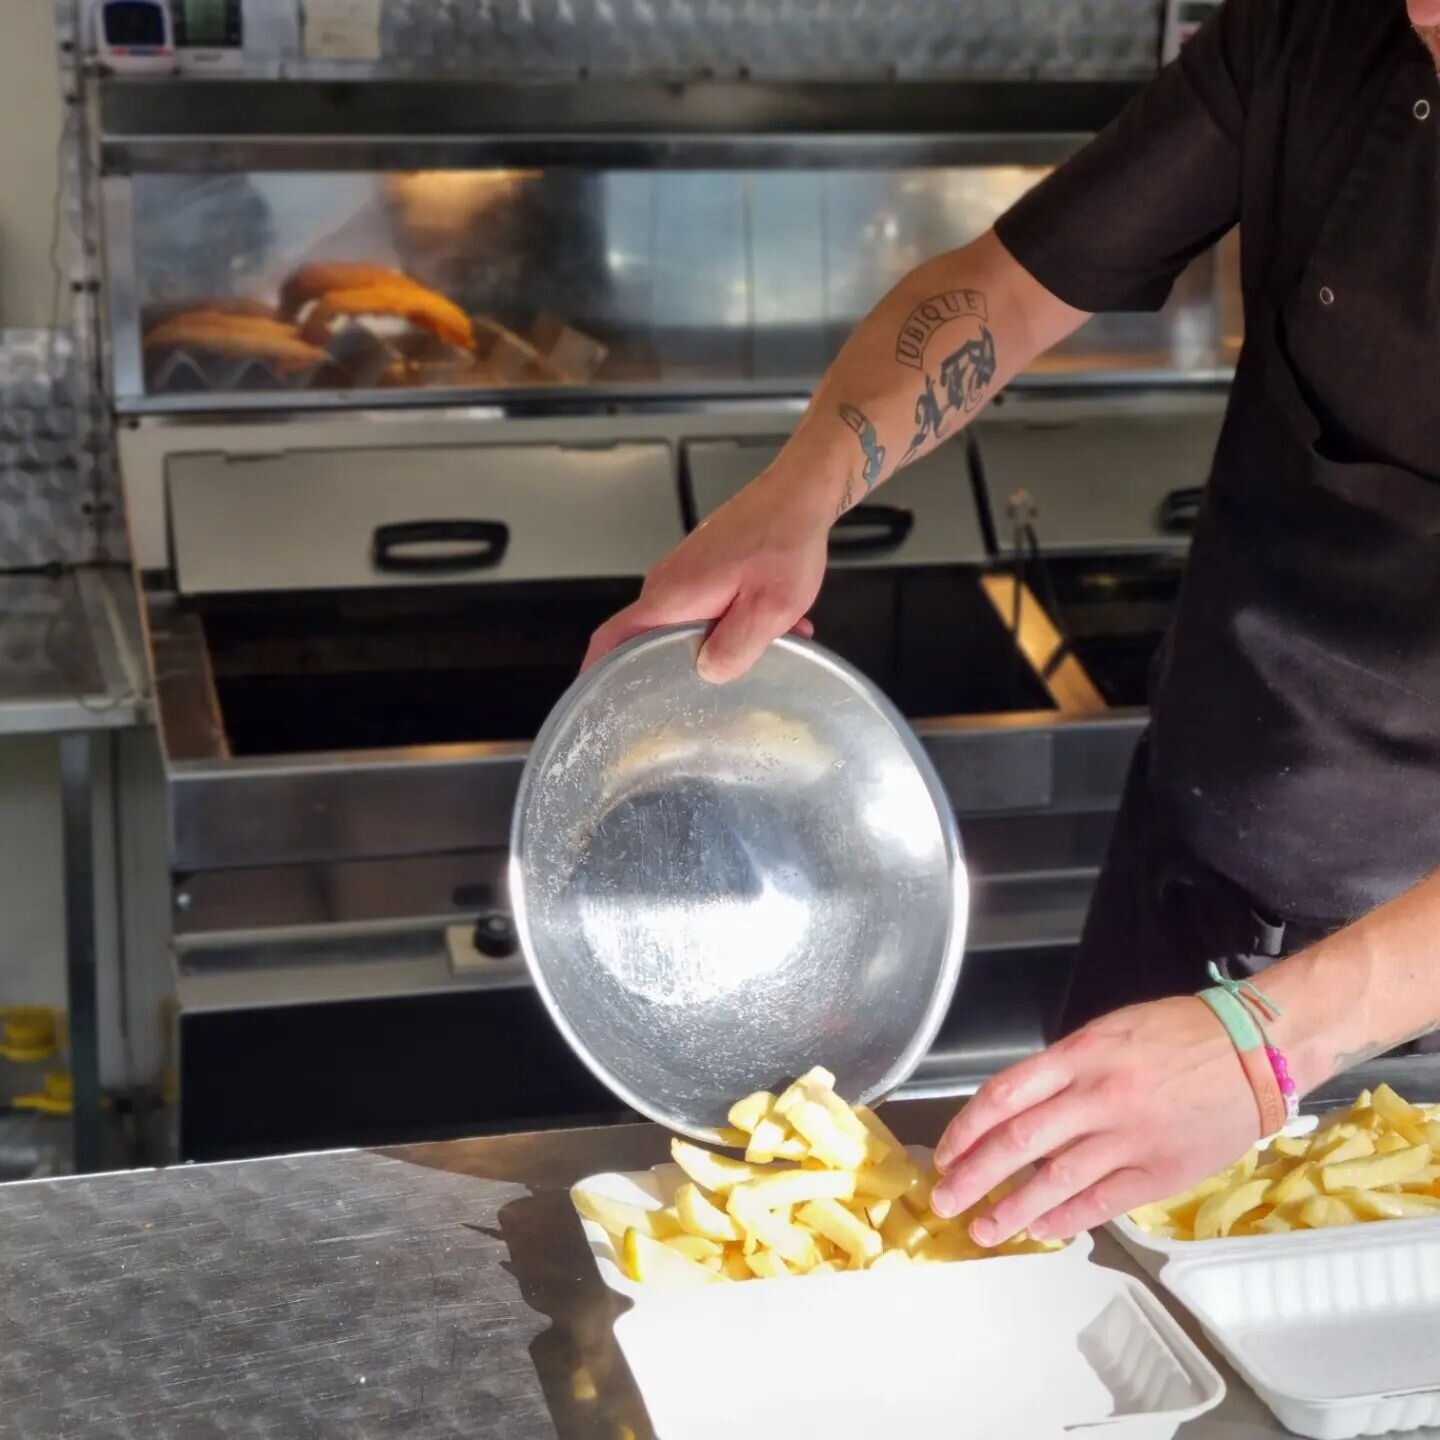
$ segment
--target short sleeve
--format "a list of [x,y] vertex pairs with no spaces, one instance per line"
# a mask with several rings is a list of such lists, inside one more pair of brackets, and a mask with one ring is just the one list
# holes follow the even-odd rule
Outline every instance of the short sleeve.
[[1001,243],[1030,274],[1065,303],[1088,312],[1159,309],[1183,268],[1238,223],[1244,138],[1252,90],[1274,36],[1276,0],[1227,0],[1170,64],[1097,138],[1028,193],[995,226]]

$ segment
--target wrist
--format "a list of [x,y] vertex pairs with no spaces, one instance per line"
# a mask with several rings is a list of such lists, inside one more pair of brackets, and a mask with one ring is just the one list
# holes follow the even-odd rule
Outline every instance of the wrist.
[[776,459],[754,482],[757,488],[769,495],[775,507],[803,528],[827,531],[847,506],[844,502],[849,471],[845,457],[836,443],[815,433],[803,422]]
[[1261,1137],[1278,1133],[1298,1112],[1299,1090],[1286,1058],[1271,1030],[1276,1017],[1273,1001],[1248,984],[1226,981],[1212,965],[1211,970],[1218,983],[1200,992],[1198,998],[1212,1013],[1227,1035],[1255,1101]]
[[1344,949],[1351,941],[1335,939],[1322,942],[1278,965],[1259,981],[1285,1013],[1272,1027],[1276,1045],[1284,1052],[1301,1095],[1309,1094],[1334,1077],[1344,1056],[1361,1053],[1368,1044],[1363,1034],[1370,1026],[1362,978],[1363,969],[1355,957],[1336,953],[1337,944]]
[[1286,1014],[1275,1027],[1276,1043],[1289,1057],[1293,1076],[1304,1094],[1336,1076],[1418,1038],[1440,1031],[1440,985],[1437,980],[1435,936],[1440,923],[1440,875],[1439,871],[1428,880],[1306,950],[1277,964],[1263,976],[1264,987]]
[[1335,1075],[1334,1058],[1343,1042],[1329,1034],[1327,1026],[1307,1026],[1291,1020],[1288,1008],[1285,1018],[1276,1023],[1274,1034],[1275,1043],[1285,1056],[1299,1093],[1303,1097],[1317,1090]]

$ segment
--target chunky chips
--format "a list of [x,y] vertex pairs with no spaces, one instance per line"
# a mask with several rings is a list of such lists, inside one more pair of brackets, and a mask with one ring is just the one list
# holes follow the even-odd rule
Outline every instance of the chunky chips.
[[1433,1110],[1410,1105],[1385,1084],[1362,1093],[1350,1110],[1330,1116],[1310,1137],[1280,1137],[1218,1175],[1171,1199],[1132,1211],[1129,1218],[1144,1231],[1160,1238],[1187,1241],[1282,1233],[1399,1218],[1417,1218],[1440,1214],[1440,1121]]
[[581,1190],[575,1192],[577,1209],[611,1236],[624,1269],[631,1279],[654,1284],[693,1285],[759,1278],[772,1279],[983,1258],[1060,1248],[1021,1237],[989,1251],[974,1244],[968,1232],[974,1212],[944,1221],[930,1211],[929,1198],[936,1177],[921,1168],[873,1110],[848,1105],[835,1092],[834,1076],[818,1066],[777,1095],[762,1091],[738,1101],[728,1116],[734,1132],[725,1136],[746,1154],[740,1160],[679,1139],[672,1141],[672,1157],[687,1177],[668,1208],[647,1209]]

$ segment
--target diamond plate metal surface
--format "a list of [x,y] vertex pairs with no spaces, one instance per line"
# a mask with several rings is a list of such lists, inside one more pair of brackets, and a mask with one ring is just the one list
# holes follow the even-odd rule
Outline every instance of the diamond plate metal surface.
[[0,330],[0,569],[53,563],[82,564],[122,558],[127,548],[108,415],[101,395],[88,383],[70,330]]
[[128,548],[108,408],[102,391],[92,381],[101,340],[97,306],[100,242],[91,187],[94,176],[86,105],[77,104],[76,37],[92,33],[82,22],[85,0],[54,0],[56,56],[65,103],[59,146],[61,192],[53,201],[62,225],[55,249],[62,262],[53,309],[55,329],[0,330],[0,569],[53,563],[82,564],[123,558]]
[[88,557],[92,528],[84,508],[85,495],[77,456],[80,402],[73,377],[73,348],[68,334],[38,330],[0,330],[0,569],[59,561],[78,563]]
[[[379,62],[311,61],[305,54],[302,0],[247,0],[246,63],[250,73],[302,77],[386,75],[533,76],[682,77],[749,74],[772,79],[847,76],[1135,79],[1154,73],[1159,53],[1161,7],[1157,0],[783,0],[383,0]],[[63,11],[73,0],[57,0]]]

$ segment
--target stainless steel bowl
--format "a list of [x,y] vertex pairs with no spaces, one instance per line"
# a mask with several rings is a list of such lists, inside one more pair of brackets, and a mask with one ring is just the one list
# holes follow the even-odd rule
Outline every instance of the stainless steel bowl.
[[703,631],[689,627],[650,634],[621,649],[575,683],[539,734],[521,781],[512,834],[511,893],[522,949],[544,1004],[579,1056],[628,1106],[677,1131],[712,1141],[735,1099],[822,1064],[836,1073],[840,1092],[852,1100],[876,1101],[904,1082],[932,1044],[958,980],[968,911],[968,886],[952,810],[930,762],[904,720],[866,679],[820,646],[790,637],[775,644],[744,679],[719,688],[700,681],[694,666]]

